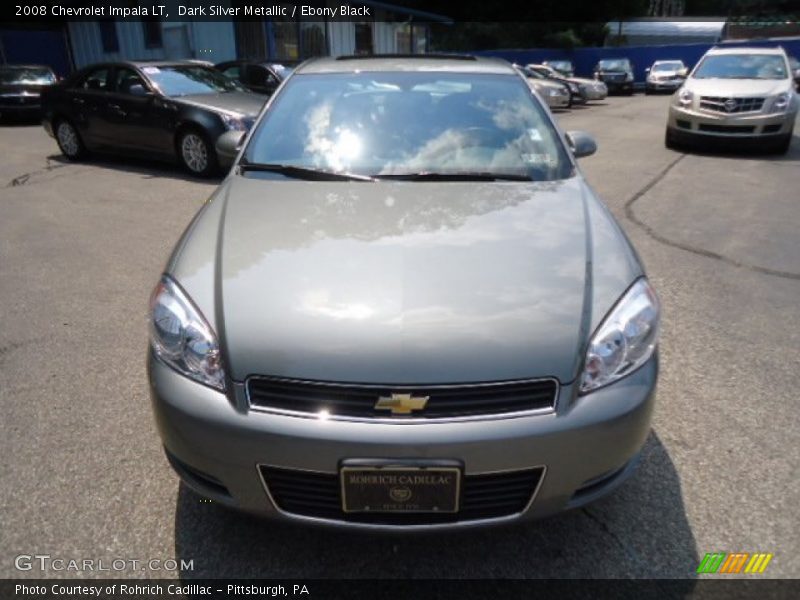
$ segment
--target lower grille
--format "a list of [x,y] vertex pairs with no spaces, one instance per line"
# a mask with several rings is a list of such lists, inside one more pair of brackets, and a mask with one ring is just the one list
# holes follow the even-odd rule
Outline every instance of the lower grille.
[[453,514],[421,513],[417,514],[389,513],[344,513],[342,506],[339,475],[335,474],[302,471],[261,466],[260,471],[273,502],[282,511],[296,515],[356,523],[394,525],[411,525],[461,522],[504,517],[522,513],[531,501],[545,470],[541,468],[485,475],[467,475],[462,478],[460,512]]
[[753,133],[755,129],[753,126],[732,126],[708,124],[699,124],[699,130],[702,131],[720,133],[743,134]]
[[676,123],[679,128],[686,129],[691,129],[691,123],[688,121],[678,119],[680,120],[676,120]]
[[778,124],[774,125],[768,125],[763,127],[763,133],[775,133],[781,130],[782,125]]
[[168,460],[174,469],[186,479],[193,483],[196,488],[224,496],[230,497],[230,492],[220,481],[210,475],[192,467],[181,461],[165,449],[165,453]]
[[700,108],[710,111],[728,113],[756,112],[761,110],[765,99],[761,97],[729,98],[723,97],[702,96],[700,99]]
[[[423,420],[503,415],[531,411],[551,411],[555,406],[558,388],[557,382],[551,379],[456,385],[406,386],[345,384],[256,377],[248,379],[247,388],[250,406],[282,412],[316,415],[324,411],[331,417],[340,417],[370,419],[381,418]],[[393,415],[390,410],[375,409],[376,404],[380,398],[390,399],[399,394],[408,395],[416,399],[427,398],[427,402],[413,414]]]

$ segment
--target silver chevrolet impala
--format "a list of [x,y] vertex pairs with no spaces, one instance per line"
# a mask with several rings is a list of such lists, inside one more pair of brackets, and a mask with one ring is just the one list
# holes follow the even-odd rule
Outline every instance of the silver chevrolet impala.
[[303,63],[278,89],[245,139],[231,131],[217,145],[233,159],[233,169],[183,233],[151,297],[148,368],[153,408],[168,460],[188,487],[222,505],[277,518],[354,527],[404,530],[482,525],[537,518],[585,504],[612,490],[631,474],[650,427],[658,368],[659,303],[633,248],[612,216],[585,181],[575,159],[595,152],[593,138],[582,132],[562,133],[539,98],[509,63],[485,58],[429,55],[325,58]]

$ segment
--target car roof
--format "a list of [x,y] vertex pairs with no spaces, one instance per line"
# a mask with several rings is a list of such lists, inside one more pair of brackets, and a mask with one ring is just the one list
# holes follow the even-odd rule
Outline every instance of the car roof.
[[212,63],[206,61],[190,60],[130,60],[128,61],[113,61],[109,64],[131,66],[140,68],[147,67],[160,67],[183,66],[205,66],[212,67]]
[[514,74],[513,68],[507,61],[497,58],[466,55],[429,54],[419,55],[394,55],[352,56],[328,57],[309,60],[295,69],[295,74],[324,73],[345,73],[385,71],[403,72],[458,72],[498,74]]
[[713,47],[705,53],[709,55],[736,54],[759,54],[784,55],[785,53],[783,47],[732,47],[728,48],[718,47]]

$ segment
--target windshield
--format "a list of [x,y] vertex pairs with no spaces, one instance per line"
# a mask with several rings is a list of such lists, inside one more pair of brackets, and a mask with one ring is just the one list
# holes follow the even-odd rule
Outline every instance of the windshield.
[[195,94],[206,94],[236,91],[243,91],[243,87],[235,81],[214,69],[203,66],[184,66],[161,66],[157,67],[151,66],[143,67],[142,70],[152,82],[164,95],[174,97]]
[[311,168],[377,177],[419,174],[457,174],[472,173],[513,175],[538,180],[562,179],[572,174],[572,164],[544,108],[535,100],[527,86],[515,75],[400,72],[366,73],[304,74],[291,78],[257,127],[244,154],[244,162]]
[[44,85],[54,83],[56,79],[54,74],[50,69],[41,67],[2,67],[0,70],[0,83],[5,84],[31,84]]
[[527,67],[518,67],[518,70],[525,76],[529,78],[534,79],[542,80],[547,79],[547,76],[539,71],[540,70]]
[[606,60],[601,60],[598,64],[599,68],[603,70],[612,71],[623,71],[630,70],[630,63],[628,59],[610,59]]
[[679,61],[670,62],[660,63],[654,64],[652,71],[676,71],[684,68],[683,63]]
[[785,60],[781,55],[769,54],[720,54],[706,56],[694,72],[693,77],[698,79],[711,78],[736,79],[758,79],[773,80],[784,79],[788,77]]

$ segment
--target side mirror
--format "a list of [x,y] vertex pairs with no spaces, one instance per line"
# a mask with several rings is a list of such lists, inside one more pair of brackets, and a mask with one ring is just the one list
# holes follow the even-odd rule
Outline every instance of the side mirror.
[[649,67],[645,69],[646,74],[648,72],[650,72],[651,68],[650,69]]
[[578,158],[589,156],[595,153],[597,149],[597,145],[592,135],[583,131],[568,131],[566,134],[567,141],[575,157]]
[[226,132],[219,137],[215,145],[218,156],[226,163],[232,163],[242,146],[245,136],[245,132],[235,130]]
[[141,97],[148,97],[154,95],[149,91],[141,84],[135,84],[130,86],[129,90],[129,94],[134,96]]

